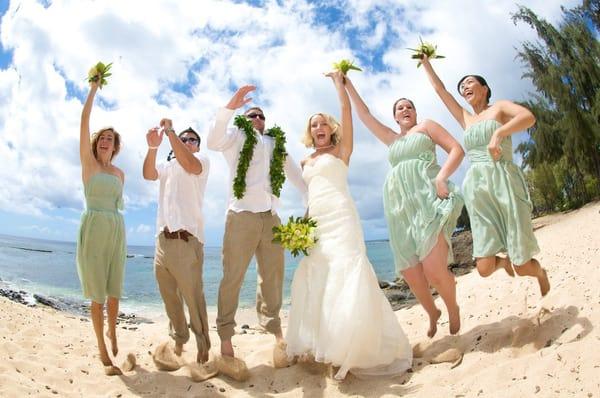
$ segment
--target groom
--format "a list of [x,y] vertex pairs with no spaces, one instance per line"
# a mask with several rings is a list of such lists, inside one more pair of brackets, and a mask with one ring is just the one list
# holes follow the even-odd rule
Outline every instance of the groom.
[[272,228],[280,224],[280,219],[275,212],[281,185],[286,177],[305,195],[306,187],[299,168],[285,151],[284,145],[265,132],[265,115],[259,107],[252,107],[244,113],[244,118],[236,119],[236,126],[228,129],[227,126],[235,111],[250,102],[251,98],[245,98],[249,93],[255,90],[255,86],[248,85],[240,87],[224,108],[219,109],[207,137],[207,145],[209,149],[222,152],[229,166],[229,185],[230,189],[223,245],[223,278],[220,284],[218,300],[217,330],[221,341],[221,357],[234,358],[234,352],[231,339],[234,334],[235,316],[238,305],[239,294],[245,273],[253,256],[256,256],[258,279],[256,308],[260,325],[276,337],[276,351],[284,346],[279,314],[282,302],[282,291],[284,272],[284,251],[280,245],[272,242]]

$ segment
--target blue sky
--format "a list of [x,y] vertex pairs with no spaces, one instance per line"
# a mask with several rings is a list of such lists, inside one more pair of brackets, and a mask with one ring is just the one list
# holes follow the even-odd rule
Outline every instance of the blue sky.
[[[483,2],[477,1],[449,2],[397,1],[392,0],[282,1],[184,1],[178,2],[154,1],[141,8],[129,2],[40,2],[29,0],[10,2],[1,0],[0,9],[0,158],[4,160],[0,172],[0,233],[74,242],[83,205],[78,148],[79,119],[87,88],[83,78],[90,66],[99,60],[114,63],[114,76],[98,97],[91,118],[92,131],[110,124],[122,133],[125,147],[114,162],[125,171],[126,220],[129,244],[153,244],[157,185],[141,179],[141,165],[146,151],[145,132],[163,117],[173,117],[176,129],[192,126],[204,136],[216,110],[225,104],[237,86],[251,82],[259,87],[253,101],[265,109],[268,124],[280,124],[288,134],[288,150],[297,162],[309,153],[299,142],[308,115],[318,111],[339,115],[337,100],[332,85],[323,75],[334,61],[344,58],[353,59],[365,70],[352,78],[373,113],[388,125],[394,126],[390,111],[393,100],[404,95],[416,101],[419,117],[437,120],[462,142],[460,129],[431,90],[421,69],[417,69],[405,47],[414,47],[420,36],[435,43],[447,58],[434,65],[449,88],[465,73],[482,73],[491,84],[495,98],[526,99],[533,86],[521,77],[524,69],[514,60],[520,41],[536,39],[529,28],[511,23],[509,14],[517,9],[512,1]],[[350,167],[349,182],[362,220],[367,240],[388,237],[381,202],[381,187],[388,169],[386,147],[375,140],[359,121],[355,120],[355,149]],[[203,147],[212,163],[205,202],[207,246],[219,246],[222,238],[227,188],[225,182],[228,171],[221,155]],[[579,2],[534,0],[527,3],[536,12],[551,21],[560,19],[560,4],[569,7]],[[298,195],[291,186],[283,188],[281,218],[305,213]],[[452,179],[460,185],[467,166],[466,160]],[[159,158],[167,157],[167,142],[159,150]],[[524,134],[515,136],[515,142],[524,139]]]

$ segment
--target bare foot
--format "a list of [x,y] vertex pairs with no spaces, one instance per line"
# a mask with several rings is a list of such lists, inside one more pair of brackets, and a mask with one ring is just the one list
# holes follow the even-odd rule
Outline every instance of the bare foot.
[[231,340],[225,340],[221,341],[221,355],[224,356],[230,357],[234,357],[234,352]]
[[104,366],[104,369],[105,375],[110,376],[122,375],[122,371],[117,367],[113,365],[109,365],[111,366]]
[[290,365],[290,360],[289,362],[286,350],[288,345],[282,339],[281,341],[277,341],[274,347],[273,352],[273,364],[275,368],[282,368],[286,367]]
[[176,341],[175,345],[174,352],[177,356],[181,356],[182,355],[183,347],[183,343],[177,343]]
[[237,381],[246,381],[250,376],[248,369],[244,361],[240,359],[228,356],[222,356],[217,359],[216,364],[219,372]]
[[109,338],[109,339],[111,343],[111,350],[114,357],[116,357],[118,353],[118,347],[116,334],[113,330],[112,334],[109,328],[106,333],[106,337]]
[[437,309],[437,313],[432,318],[430,315],[430,326],[427,335],[430,338],[434,337],[437,331],[437,322],[441,315],[441,311]]
[[509,258],[502,257],[496,256],[496,260],[499,265],[503,267],[506,272],[510,277],[514,277],[515,273],[510,260]]
[[204,352],[199,351],[197,354],[197,359],[195,360],[199,363],[203,364],[207,362],[209,358],[209,354],[208,351],[204,351]]
[[547,294],[550,289],[550,285],[546,270],[542,268],[540,264],[537,260],[533,259],[531,260],[535,262],[535,263],[539,269],[537,278],[540,288],[541,295],[544,296]]
[[458,333],[460,329],[461,324],[460,317],[460,308],[457,304],[456,309],[456,310],[451,311],[450,309],[448,310],[449,314],[449,328],[450,334],[454,335]]

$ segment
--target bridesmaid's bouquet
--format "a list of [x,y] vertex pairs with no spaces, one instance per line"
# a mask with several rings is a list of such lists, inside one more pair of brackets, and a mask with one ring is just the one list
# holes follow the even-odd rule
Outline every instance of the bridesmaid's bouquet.
[[317,223],[316,221],[310,218],[290,216],[287,224],[276,226],[272,229],[274,237],[273,242],[282,244],[281,246],[290,251],[293,256],[295,257],[302,253],[308,256],[308,250],[312,248],[317,241],[315,234]]
[[359,67],[355,66],[353,62],[346,59],[342,59],[341,61],[333,63],[333,69],[341,71],[343,75],[346,75],[349,70],[363,71]]
[[[437,45],[432,45],[434,44],[428,42],[424,42],[419,36],[420,41],[420,45],[415,49],[407,48],[415,53],[410,57],[413,59],[423,59],[424,55],[425,55],[430,59],[446,58],[445,57],[436,53],[437,49]],[[417,65],[417,69],[421,64],[420,60]]]
[[109,72],[113,62],[106,64],[99,62],[91,68],[88,73],[87,80],[89,82],[99,82],[99,88],[107,84],[107,78],[113,74]]

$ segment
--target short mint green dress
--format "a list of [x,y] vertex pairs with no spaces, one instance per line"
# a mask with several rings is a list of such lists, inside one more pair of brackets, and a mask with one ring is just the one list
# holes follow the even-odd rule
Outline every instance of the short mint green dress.
[[90,178],[84,186],[84,193],[86,201],[86,210],[82,213],[77,243],[77,269],[84,296],[98,303],[104,303],[107,296],[117,298],[121,297],[126,256],[126,249],[125,230],[123,218],[119,210],[123,210],[122,191],[123,187],[120,178],[114,175],[105,173],[97,173]]
[[463,192],[472,230],[474,258],[492,256],[505,251],[515,265],[522,265],[540,251],[533,232],[531,217],[532,205],[523,173],[512,161],[512,141],[510,136],[503,139],[501,144],[502,156],[499,161],[494,162],[487,148],[492,135],[501,124],[494,119],[479,121],[465,130],[464,143],[471,164],[466,174],[463,184]]
[[463,206],[463,199],[455,185],[448,181],[449,197],[443,200],[437,197],[434,179],[440,170],[435,153],[435,143],[425,133],[412,133],[394,141],[389,148],[389,158],[392,168],[386,178],[383,195],[385,216],[388,224],[390,245],[394,256],[396,270],[398,273],[418,264],[428,255],[435,245],[440,234],[442,233],[448,245],[448,263],[453,261],[452,246],[450,240]]

